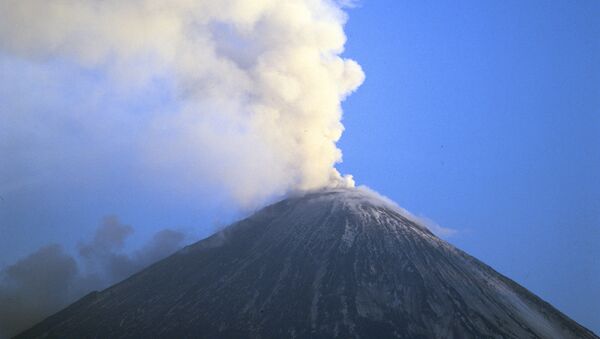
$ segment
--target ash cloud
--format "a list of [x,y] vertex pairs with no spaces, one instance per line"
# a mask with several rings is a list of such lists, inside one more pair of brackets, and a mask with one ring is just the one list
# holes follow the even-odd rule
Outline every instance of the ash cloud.
[[[236,202],[241,207],[255,208],[273,196],[326,186],[352,186],[352,176],[340,174],[335,167],[343,158],[336,144],[343,132],[342,103],[365,79],[359,64],[342,56],[346,39],[344,32],[346,1],[316,0],[172,0],[99,1],[91,0],[0,0],[0,139],[0,194],[3,198],[0,213],[0,231],[8,235],[0,241],[11,256],[43,238],[59,239],[59,234],[82,232],[72,211],[104,208],[109,202],[124,199],[134,200],[139,195],[167,191],[169,199],[202,196]],[[43,248],[3,270],[0,291],[3,306],[0,312],[0,329],[14,332],[21,326],[65,305],[90,289],[99,289],[162,257],[181,244],[182,234],[165,230],[135,251],[126,251],[124,244],[134,229],[108,217],[95,235],[72,254],[57,245]],[[62,279],[54,291],[50,281],[33,292],[35,279]],[[42,259],[49,260],[47,272],[34,269]],[[21,268],[32,275],[17,274]],[[35,293],[58,296],[43,298]],[[62,277],[52,275],[64,269]],[[31,238],[21,236],[31,231]]]
[[77,277],[78,271],[75,260],[58,245],[50,245],[39,250],[1,271],[0,303],[0,338],[7,338],[15,334],[63,307],[70,298],[70,286]]
[[[116,106],[112,112],[90,113],[97,102],[79,98],[63,103],[68,107],[82,106],[84,111],[67,109],[64,118],[79,123],[86,121],[87,130],[79,132],[95,140],[110,152],[112,139],[122,133],[132,133],[118,127],[119,123],[136,121],[133,154],[141,167],[157,176],[171,178],[172,185],[200,189],[208,185],[225,192],[242,206],[254,205],[262,199],[293,190],[312,189],[325,186],[348,186],[353,184],[351,176],[342,176],[334,167],[343,157],[336,144],[343,132],[341,102],[363,82],[364,75],[357,62],[341,57],[346,39],[343,28],[347,17],[342,8],[350,2],[326,0],[226,0],[177,0],[166,2],[151,0],[122,1],[64,0],[49,1],[21,0],[0,2],[0,53],[34,64],[66,64],[106,75],[112,80],[103,89],[118,88],[125,97],[131,92],[163,90],[170,93],[169,104],[155,110],[132,114]],[[44,122],[49,112],[29,111],[5,115],[8,124],[26,120],[53,128]],[[6,144],[15,144],[14,140],[4,140]]]
[[179,231],[168,229],[159,231],[146,243],[136,250],[128,253],[123,251],[126,240],[135,231],[131,226],[121,223],[116,216],[108,216],[101,222],[92,240],[80,244],[77,255],[68,254],[61,245],[54,244],[43,247],[31,254],[0,271],[0,338],[9,337],[29,327],[91,291],[104,288],[129,276],[143,268],[173,253],[183,245],[186,235]]

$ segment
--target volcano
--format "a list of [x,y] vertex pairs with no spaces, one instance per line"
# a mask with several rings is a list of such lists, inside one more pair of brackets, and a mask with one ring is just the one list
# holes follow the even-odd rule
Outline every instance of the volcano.
[[392,203],[365,189],[333,189],[309,193],[275,203],[205,239],[185,248],[106,290],[92,293],[19,335],[20,338],[333,338],[598,338],[593,334],[530,292],[486,265],[437,237],[415,219]]

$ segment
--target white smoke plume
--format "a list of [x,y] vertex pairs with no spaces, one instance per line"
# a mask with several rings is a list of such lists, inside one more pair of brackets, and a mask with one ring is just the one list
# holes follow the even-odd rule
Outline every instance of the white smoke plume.
[[346,39],[343,29],[346,19],[344,3],[331,0],[174,0],[170,1],[144,0],[123,1],[119,0],[5,0],[0,3],[0,52],[33,62],[62,61],[109,74],[118,88],[146,88],[160,85],[172,90],[176,103],[160,112],[135,116],[144,122],[136,133],[145,166],[189,182],[202,178],[203,182],[212,182],[243,204],[250,204],[269,195],[328,186],[353,186],[352,176],[342,176],[334,167],[343,157],[336,144],[343,131],[341,102],[360,85],[365,76],[356,62],[341,57]]

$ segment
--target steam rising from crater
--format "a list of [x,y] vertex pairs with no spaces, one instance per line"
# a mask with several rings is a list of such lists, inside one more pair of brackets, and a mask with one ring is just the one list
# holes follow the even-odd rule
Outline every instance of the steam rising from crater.
[[146,121],[136,140],[145,167],[194,184],[198,178],[215,184],[244,204],[272,194],[329,186],[353,186],[352,176],[342,176],[334,167],[343,157],[336,144],[343,131],[341,101],[360,85],[365,76],[357,62],[340,57],[345,44],[343,2],[324,0],[175,0],[171,1],[145,0],[126,1],[60,0],[9,0],[0,2],[0,51],[35,62],[60,60],[109,74],[117,86],[124,88],[145,88],[160,85],[172,90],[171,103],[157,113],[135,116]]

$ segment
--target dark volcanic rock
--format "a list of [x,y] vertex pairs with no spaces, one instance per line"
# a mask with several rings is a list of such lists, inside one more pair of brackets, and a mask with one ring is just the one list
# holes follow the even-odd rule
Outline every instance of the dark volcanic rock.
[[366,191],[354,189],[343,189],[318,192],[276,203],[208,238],[184,249],[103,292],[94,292],[18,336],[24,338],[48,337],[53,338],[239,338],[250,337],[279,338],[353,338],[597,338],[595,335],[519,285],[435,236],[396,207]]

